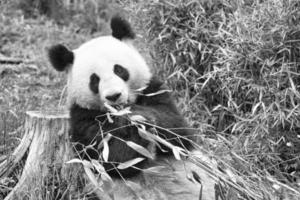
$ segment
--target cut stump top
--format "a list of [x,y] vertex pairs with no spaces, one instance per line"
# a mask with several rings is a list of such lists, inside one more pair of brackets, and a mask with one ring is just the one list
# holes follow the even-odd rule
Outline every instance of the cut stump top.
[[40,111],[27,111],[26,114],[32,117],[41,118],[53,119],[57,119],[61,118],[62,119],[69,118],[69,111],[67,110],[44,110]]

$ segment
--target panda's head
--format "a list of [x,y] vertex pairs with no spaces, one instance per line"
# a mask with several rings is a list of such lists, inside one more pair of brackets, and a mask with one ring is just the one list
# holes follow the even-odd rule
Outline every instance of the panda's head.
[[135,35],[132,30],[128,22],[118,16],[114,16],[111,21],[112,35],[99,37],[91,40],[83,44],[78,48],[74,50],[70,50],[62,45],[56,45],[50,48],[49,53],[49,59],[55,69],[59,71],[66,71],[68,75],[68,99],[69,105],[76,103],[82,107],[91,109],[102,109],[105,102],[111,105],[121,105],[134,103],[139,89],[146,87],[150,80],[152,75],[148,66],[143,58],[132,45],[130,41],[134,39]]

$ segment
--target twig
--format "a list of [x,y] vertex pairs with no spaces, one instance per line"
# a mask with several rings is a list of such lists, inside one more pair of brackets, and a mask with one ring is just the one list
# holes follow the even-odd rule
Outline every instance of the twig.
[[34,62],[31,60],[22,59],[18,58],[6,57],[0,57],[0,64],[19,64],[24,63],[29,64]]

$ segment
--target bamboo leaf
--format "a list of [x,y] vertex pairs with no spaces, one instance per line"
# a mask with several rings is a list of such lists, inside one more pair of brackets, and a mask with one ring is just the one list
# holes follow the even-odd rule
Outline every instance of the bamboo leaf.
[[143,155],[148,158],[152,159],[153,161],[154,157],[147,149],[142,146],[130,141],[127,141],[126,144],[133,149],[139,153]]
[[102,141],[103,143],[103,149],[102,153],[103,159],[105,162],[108,162],[109,152],[108,140],[104,138]]
[[159,174],[167,168],[164,166],[154,166],[156,167],[151,167],[143,170],[143,172],[151,174]]
[[144,158],[139,157],[134,159],[133,159],[122,163],[117,166],[117,168],[123,170],[121,169],[126,169],[132,166],[133,166],[138,163],[143,161],[144,160],[146,159]]
[[149,96],[147,97],[152,96],[153,96],[157,95],[168,92],[173,92],[170,90],[160,90],[154,93],[145,94],[145,96]]
[[75,159],[72,159],[66,162],[66,164],[70,164],[77,163],[83,164],[83,160],[77,158],[73,158]]
[[131,121],[138,122],[142,122],[147,121],[146,118],[140,115],[133,115],[129,117]]
[[84,170],[87,176],[93,185],[97,188],[102,190],[101,186],[103,183],[97,181],[97,179],[95,175],[92,171],[91,168],[90,168],[86,166],[84,166]]
[[188,154],[184,153],[184,149],[181,148],[176,146],[173,146],[172,151],[174,156],[177,160],[181,160],[180,154],[181,155],[185,155],[185,156]]

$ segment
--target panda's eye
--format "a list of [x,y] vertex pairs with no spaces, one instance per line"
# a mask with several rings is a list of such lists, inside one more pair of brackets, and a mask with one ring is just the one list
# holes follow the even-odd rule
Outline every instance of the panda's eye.
[[123,67],[123,66],[117,64],[115,65],[114,66],[114,73],[125,81],[128,81],[129,77],[129,73],[128,70]]
[[90,86],[91,91],[95,93],[96,94],[100,93],[99,92],[99,87],[98,87],[100,79],[98,75],[94,73],[90,76],[89,88]]

